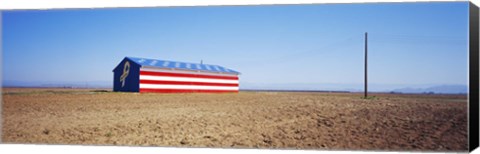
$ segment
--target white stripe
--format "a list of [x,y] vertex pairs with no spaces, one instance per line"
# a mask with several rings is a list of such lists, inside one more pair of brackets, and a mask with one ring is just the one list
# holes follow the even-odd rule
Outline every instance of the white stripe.
[[213,79],[199,78],[181,77],[176,77],[158,76],[144,75],[140,75],[140,80],[150,80],[169,81],[180,81],[195,82],[199,82],[218,83],[233,83],[237,84],[239,83],[238,80],[219,79]]
[[216,86],[209,86],[191,85],[171,85],[153,84],[140,84],[140,89],[144,88],[157,89],[189,89],[208,90],[239,90],[239,88],[237,87]]

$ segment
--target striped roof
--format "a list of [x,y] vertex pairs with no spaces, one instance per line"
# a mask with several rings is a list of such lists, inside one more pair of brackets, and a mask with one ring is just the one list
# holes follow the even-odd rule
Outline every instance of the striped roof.
[[128,59],[142,66],[147,66],[161,68],[175,69],[179,69],[197,71],[213,72],[218,73],[227,73],[240,74],[240,72],[217,65],[204,64],[194,63],[188,63],[184,62],[172,61],[153,59],[142,58],[132,57],[125,57]]

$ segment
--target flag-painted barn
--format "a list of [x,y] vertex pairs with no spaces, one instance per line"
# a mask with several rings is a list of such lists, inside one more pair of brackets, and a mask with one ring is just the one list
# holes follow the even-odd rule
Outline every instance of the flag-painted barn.
[[136,92],[151,92],[166,93],[189,92],[238,92],[239,88],[239,72],[222,66],[196,63],[191,63],[153,59],[129,57],[125,57],[113,70],[114,76],[113,91]]

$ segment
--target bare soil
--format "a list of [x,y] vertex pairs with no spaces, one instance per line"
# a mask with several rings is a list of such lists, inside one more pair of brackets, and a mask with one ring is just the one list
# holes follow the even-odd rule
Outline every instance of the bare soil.
[[467,95],[417,95],[395,94],[373,94],[376,98],[362,99],[361,93],[272,92],[246,92],[222,94],[148,94],[109,92],[87,89],[45,89],[23,88],[2,88],[2,143],[67,144],[157,146],[194,147],[307,149],[354,150],[464,151],[468,150],[467,117]]

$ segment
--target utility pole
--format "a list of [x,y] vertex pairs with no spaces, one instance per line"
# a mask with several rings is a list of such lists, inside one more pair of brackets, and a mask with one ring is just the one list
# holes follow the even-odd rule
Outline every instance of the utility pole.
[[367,76],[367,63],[368,47],[368,34],[369,33],[365,32],[365,52],[364,71],[365,71],[364,74],[364,98],[366,99],[368,95],[368,88],[367,83],[368,85]]

